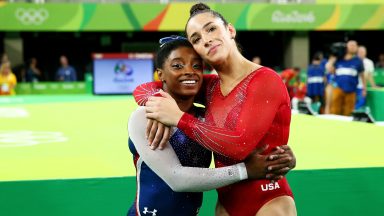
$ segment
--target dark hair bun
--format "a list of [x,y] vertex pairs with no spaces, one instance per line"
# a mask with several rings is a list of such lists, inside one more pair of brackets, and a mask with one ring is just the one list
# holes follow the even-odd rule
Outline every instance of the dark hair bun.
[[203,3],[198,3],[194,5],[193,5],[190,10],[190,16],[191,16],[196,13],[203,11],[210,10],[210,7],[207,5]]

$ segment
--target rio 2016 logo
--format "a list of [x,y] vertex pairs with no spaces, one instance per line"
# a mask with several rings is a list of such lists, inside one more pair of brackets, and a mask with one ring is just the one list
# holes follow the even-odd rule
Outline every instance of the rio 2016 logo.
[[114,69],[115,74],[124,74],[125,76],[129,76],[133,74],[133,68],[129,65],[123,61],[120,61],[116,63]]
[[115,72],[114,81],[117,82],[128,82],[133,81],[133,78],[130,76],[134,73],[134,69],[127,63],[123,61],[119,61],[115,64],[114,69],[114,74]]
[[31,8],[27,9],[22,8],[18,8],[15,13],[16,18],[24,25],[40,25],[49,17],[49,13],[46,9],[42,8],[38,9]]

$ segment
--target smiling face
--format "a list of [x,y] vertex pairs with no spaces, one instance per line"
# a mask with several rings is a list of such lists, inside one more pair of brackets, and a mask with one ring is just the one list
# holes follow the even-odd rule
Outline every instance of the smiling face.
[[165,82],[166,86],[166,90],[176,99],[178,98],[183,99],[195,96],[198,92],[202,84],[203,69],[202,66],[203,65],[202,60],[192,47],[187,47],[183,46],[172,50],[162,66],[162,68],[158,69],[159,78]]
[[231,24],[225,25],[222,19],[213,15],[208,12],[199,14],[191,18],[187,24],[186,31],[189,40],[192,44],[194,48],[197,52],[203,59],[209,63],[214,65],[219,64],[226,60],[232,51],[237,48],[234,39],[236,35],[236,31]]

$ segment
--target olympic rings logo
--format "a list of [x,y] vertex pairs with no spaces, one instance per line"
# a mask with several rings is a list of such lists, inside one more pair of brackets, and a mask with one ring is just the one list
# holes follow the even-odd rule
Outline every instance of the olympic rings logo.
[[23,24],[26,25],[40,25],[49,17],[49,13],[46,9],[42,8],[38,9],[31,8],[27,9],[22,8],[18,8],[15,13],[16,18]]

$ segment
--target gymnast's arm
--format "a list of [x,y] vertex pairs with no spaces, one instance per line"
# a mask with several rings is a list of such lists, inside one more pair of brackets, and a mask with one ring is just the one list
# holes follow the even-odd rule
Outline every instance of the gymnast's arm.
[[[133,94],[135,100],[137,104],[141,106],[145,106],[146,102],[147,102],[149,97],[153,95],[163,88],[163,83],[160,81],[155,81],[151,82],[145,83],[139,85],[134,89]],[[197,100],[205,98],[205,93],[211,86],[211,82],[218,79],[217,75],[208,74],[203,76],[203,82],[202,87],[199,92],[197,96]]]
[[228,185],[248,178],[247,171],[243,162],[232,166],[217,168],[183,167],[180,162],[171,145],[169,144],[162,150],[151,150],[148,145],[148,141],[145,137],[146,125],[147,120],[145,116],[145,107],[140,107],[132,113],[128,125],[128,130],[130,138],[134,144],[138,153],[145,163],[176,192],[197,192],[210,190]]

